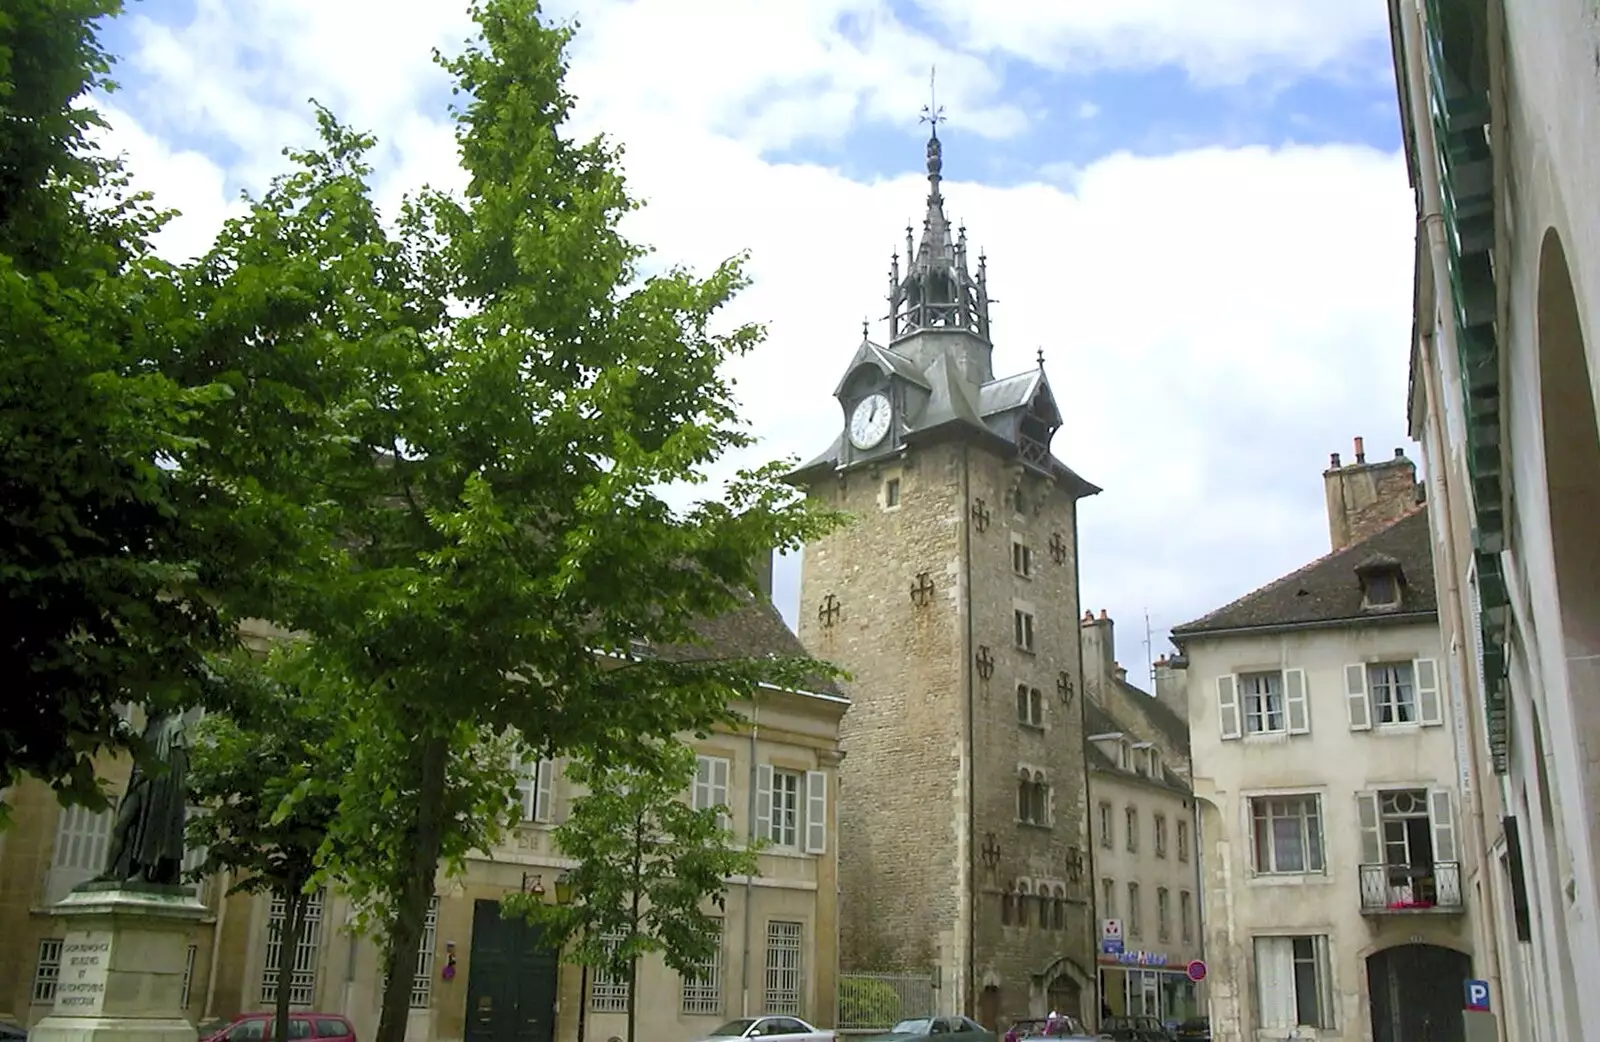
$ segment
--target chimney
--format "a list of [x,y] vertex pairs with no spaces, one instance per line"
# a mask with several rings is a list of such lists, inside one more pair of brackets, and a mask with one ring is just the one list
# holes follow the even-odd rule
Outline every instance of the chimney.
[[1324,474],[1326,502],[1332,551],[1337,551],[1366,538],[1411,510],[1420,500],[1415,464],[1406,458],[1403,449],[1397,448],[1392,459],[1367,463],[1363,438],[1357,436],[1354,441],[1356,462],[1342,467],[1338,453],[1331,454],[1331,466]]
[[1157,700],[1168,706],[1186,723],[1188,722],[1187,687],[1187,675],[1181,659],[1176,656],[1170,659],[1164,656],[1155,663],[1155,695]]
[[770,550],[763,554],[757,554],[752,562],[752,568],[754,572],[758,587],[764,599],[771,602],[773,593],[774,552]]
[[1103,609],[1098,618],[1086,611],[1080,630],[1083,662],[1082,666],[1086,693],[1096,697],[1112,679],[1116,671],[1115,656],[1114,623]]

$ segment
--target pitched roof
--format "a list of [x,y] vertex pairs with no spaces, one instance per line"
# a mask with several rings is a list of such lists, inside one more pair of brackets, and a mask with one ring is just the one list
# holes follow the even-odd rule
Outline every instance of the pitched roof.
[[[1222,631],[1289,628],[1345,622],[1371,623],[1396,619],[1416,620],[1436,615],[1437,607],[1427,506],[1423,503],[1371,535],[1323,557],[1199,618],[1171,629],[1174,639]],[[1357,571],[1392,561],[1400,567],[1404,580],[1401,605],[1395,610],[1363,608],[1363,590]]]
[[[1192,791],[1183,778],[1163,762],[1161,779],[1124,769],[1093,742],[1086,739],[1086,757],[1090,769],[1132,780],[1138,780],[1168,788],[1187,795]],[[1087,735],[1111,733],[1127,733],[1125,728],[1102,707],[1089,700],[1085,705]],[[1141,740],[1138,735],[1133,735],[1134,740]]]
[[[659,649],[658,653],[664,658],[688,661],[724,658],[811,658],[797,636],[789,628],[776,607],[765,597],[743,594],[743,604],[722,616],[702,618],[693,625],[704,643],[676,645]],[[809,688],[812,692],[842,698],[846,695],[835,682],[818,677]]]

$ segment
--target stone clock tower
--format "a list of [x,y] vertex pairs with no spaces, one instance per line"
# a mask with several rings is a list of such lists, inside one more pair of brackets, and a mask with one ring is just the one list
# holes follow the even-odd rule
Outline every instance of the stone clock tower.
[[843,970],[934,971],[940,1013],[965,1013],[990,1027],[1055,1008],[1093,1019],[1098,1011],[1080,658],[1076,512],[1078,500],[1100,491],[1053,456],[1050,442],[1063,420],[1042,366],[995,378],[985,257],[970,271],[965,229],[952,233],[941,193],[942,147],[935,127],[927,148],[929,194],[920,243],[908,227],[904,269],[897,253],[890,274],[888,344],[862,339],[836,387],[842,421],[833,445],[790,477],[817,499],[853,514],[856,522],[804,549],[799,634],[810,652],[851,672],[840,778],[839,839]]

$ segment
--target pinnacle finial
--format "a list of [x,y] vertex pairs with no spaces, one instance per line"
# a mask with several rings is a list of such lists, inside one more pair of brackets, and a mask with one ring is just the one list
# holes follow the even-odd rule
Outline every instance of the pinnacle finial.
[[931,66],[930,71],[930,103],[922,107],[919,122],[929,122],[933,139],[937,139],[937,125],[944,121],[943,114],[944,109],[936,103],[936,66]]
[[1042,370],[1044,367],[1044,353],[1041,345],[1037,349],[1037,353],[1036,355],[1038,368]]
[[865,316],[862,321],[862,327],[863,339],[864,341],[869,339],[869,319]]

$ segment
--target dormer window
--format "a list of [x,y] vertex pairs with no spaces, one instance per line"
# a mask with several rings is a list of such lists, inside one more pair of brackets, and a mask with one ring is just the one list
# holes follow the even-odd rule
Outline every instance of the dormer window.
[[1119,757],[1120,767],[1124,770],[1132,770],[1132,750],[1131,743],[1123,739],[1119,745]]
[[1362,588],[1363,600],[1362,607],[1366,610],[1380,610],[1392,609],[1400,607],[1405,580],[1400,561],[1387,555],[1377,554],[1363,561],[1355,569]]
[[1149,773],[1151,777],[1159,779],[1162,777],[1162,768],[1160,754],[1156,748],[1153,747],[1147,750],[1148,764]]

